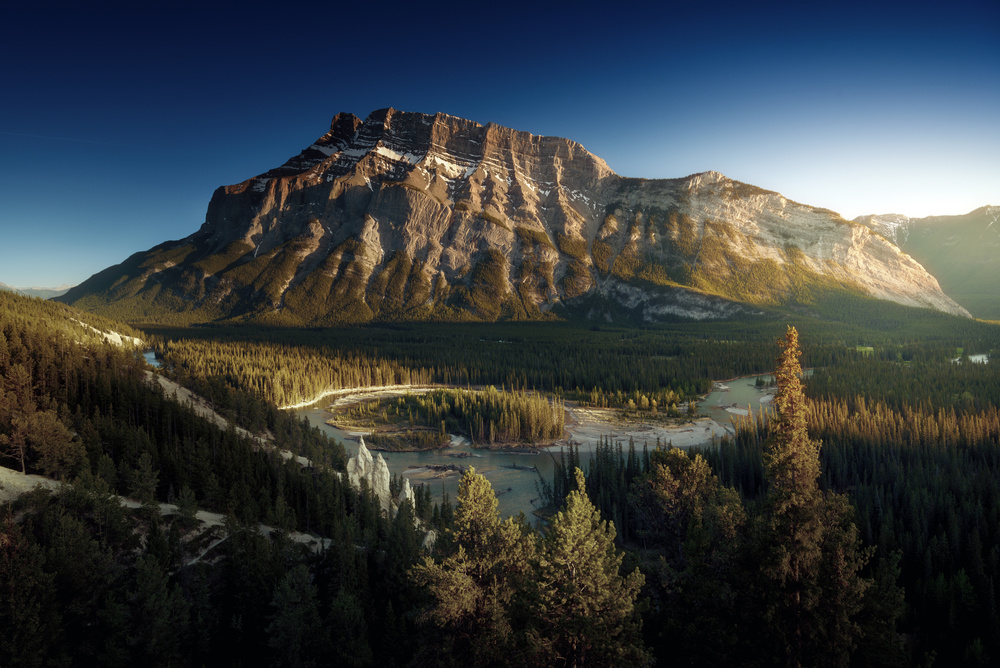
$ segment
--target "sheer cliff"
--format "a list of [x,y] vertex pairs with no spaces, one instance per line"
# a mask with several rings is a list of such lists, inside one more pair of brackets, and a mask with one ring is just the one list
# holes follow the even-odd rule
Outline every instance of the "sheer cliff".
[[624,179],[577,143],[439,114],[429,115],[387,109],[374,112],[363,121],[352,114],[337,114],[327,133],[278,168],[214,192],[202,229],[184,239],[165,243],[101,272],[71,291],[61,300],[133,320],[200,322],[223,320],[317,325],[376,320],[544,318],[553,312],[573,312],[604,319],[625,316],[646,320],[733,317],[771,307],[809,307],[831,294],[863,295],[963,315],[969,314],[942,292],[934,277],[887,239],[863,225],[711,172],[671,180]]

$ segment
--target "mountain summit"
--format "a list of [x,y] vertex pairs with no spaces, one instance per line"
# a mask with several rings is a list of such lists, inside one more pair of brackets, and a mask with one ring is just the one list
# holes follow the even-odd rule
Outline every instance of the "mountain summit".
[[184,240],[167,242],[92,277],[60,300],[130,319],[179,321],[250,320],[280,324],[329,324],[375,320],[539,318],[556,309],[609,319],[623,313],[649,321],[671,318],[720,318],[758,311],[762,307],[808,307],[830,293],[862,295],[968,316],[967,312],[942,292],[935,279],[893,243],[861,224],[711,172],[666,181],[624,178],[572,140],[540,136],[442,114],[430,115],[385,109],[371,113],[364,121],[351,114],[337,114],[327,133],[278,168],[214,192],[203,227]]

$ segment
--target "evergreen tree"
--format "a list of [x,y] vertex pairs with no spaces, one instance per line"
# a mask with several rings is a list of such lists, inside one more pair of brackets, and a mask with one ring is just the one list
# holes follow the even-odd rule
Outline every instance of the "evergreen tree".
[[61,622],[54,596],[53,577],[42,570],[43,558],[39,546],[26,537],[8,509],[0,520],[0,665],[32,667],[57,664],[60,656],[52,649],[59,646],[61,639]]
[[341,589],[331,601],[326,627],[331,631],[333,649],[333,665],[359,668],[372,665],[373,661],[372,652],[368,640],[368,631],[363,607],[355,595]]
[[180,521],[185,527],[190,528],[197,525],[197,521],[196,516],[198,509],[196,496],[194,492],[188,485],[184,485],[181,489],[176,503]]
[[132,660],[135,664],[147,666],[170,666],[179,664],[185,646],[186,633],[189,623],[190,606],[177,585],[171,585],[166,574],[153,556],[149,554],[137,558],[133,572],[134,581],[126,592],[128,639]]
[[69,476],[76,472],[84,461],[86,456],[82,443],[74,439],[72,434],[59,419],[56,411],[46,410],[33,413],[29,419],[28,444],[39,457],[38,465],[46,475],[61,479]]
[[631,499],[638,521],[638,534],[647,548],[656,548],[660,559],[651,563],[649,576],[654,586],[649,588],[652,611],[646,622],[654,625],[656,649],[660,655],[669,655],[680,663],[703,661],[720,666],[728,662],[738,641],[740,623],[737,598],[740,590],[739,565],[743,547],[742,532],[746,519],[746,512],[736,490],[721,485],[700,453],[690,458],[685,450],[672,448],[651,453],[651,470],[636,482]]
[[31,419],[37,408],[33,393],[31,374],[23,364],[17,364],[9,368],[0,385],[0,428],[8,433],[0,433],[0,454],[15,458],[20,462],[22,474],[26,473],[26,466],[28,458],[29,438],[31,431]]
[[847,500],[836,494],[824,496],[818,483],[820,472],[819,443],[809,438],[807,427],[808,404],[802,386],[798,333],[794,327],[788,327],[775,375],[778,390],[774,402],[777,413],[765,451],[765,470],[768,488],[764,514],[761,548],[765,621],[774,643],[770,651],[783,656],[789,665],[845,665],[861,631],[854,620],[860,610],[863,594],[869,583],[858,576],[871,554],[862,548],[853,519],[853,508]]
[[321,659],[320,648],[326,649],[322,640],[324,630],[322,624],[315,586],[311,583],[309,569],[303,564],[299,564],[285,574],[275,588],[271,603],[272,614],[267,629],[269,647],[274,651],[273,666],[316,666]]
[[153,467],[152,457],[145,451],[139,458],[138,465],[132,472],[131,492],[137,500],[141,502],[145,508],[157,508],[156,494],[158,483],[158,473]]
[[517,641],[517,615],[523,610],[515,599],[525,591],[535,551],[534,535],[522,520],[509,519],[501,523],[497,510],[497,499],[488,480],[470,467],[460,482],[454,526],[446,543],[452,551],[439,561],[427,558],[413,570],[413,578],[419,586],[425,586],[433,601],[420,616],[425,626],[439,629],[440,639],[431,638],[422,654],[437,654],[438,660],[458,661],[458,665],[508,665],[515,663],[523,645]]
[[532,625],[529,636],[535,660],[539,665],[560,666],[605,665],[623,666],[644,664],[649,658],[640,639],[640,620],[634,605],[645,578],[638,570],[622,578],[620,572],[623,557],[614,546],[615,530],[613,523],[604,521],[586,494],[584,475],[578,467],[575,471],[575,490],[568,495],[565,509],[552,518],[539,555]]

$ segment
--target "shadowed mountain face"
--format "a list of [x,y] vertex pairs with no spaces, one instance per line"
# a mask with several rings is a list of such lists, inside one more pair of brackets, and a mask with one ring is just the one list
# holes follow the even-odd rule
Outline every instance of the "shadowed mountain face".
[[190,322],[229,320],[318,325],[372,320],[541,318],[552,312],[574,312],[604,319],[626,316],[643,320],[725,318],[756,313],[763,307],[809,307],[830,294],[864,295],[966,316],[967,312],[942,292],[934,277],[887,239],[863,225],[710,172],[675,180],[624,179],[575,142],[476,123],[442,114],[428,115],[387,110],[375,111],[364,121],[348,113],[335,116],[329,132],[280,167],[214,193],[202,229],[183,240],[164,243],[97,274],[60,300],[132,320]]
[[856,219],[895,243],[939,279],[942,289],[976,317],[1000,321],[1000,293],[996,290],[1000,282],[1000,206],[985,206],[961,216],[939,216],[913,219],[897,214],[866,216]]

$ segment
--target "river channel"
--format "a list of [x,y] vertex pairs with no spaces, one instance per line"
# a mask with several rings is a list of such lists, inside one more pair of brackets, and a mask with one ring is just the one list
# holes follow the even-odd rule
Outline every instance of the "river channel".
[[[550,482],[561,451],[560,447],[544,449],[536,453],[513,453],[504,451],[472,448],[465,439],[453,437],[451,446],[441,449],[416,452],[381,452],[391,473],[407,475],[412,485],[429,484],[435,501],[440,502],[444,491],[455,502],[460,475],[456,474],[437,477],[426,467],[453,465],[464,467],[472,466],[489,480],[498,498],[498,509],[503,518],[523,511],[528,517],[539,504],[538,481],[540,476]],[[749,404],[757,410],[768,401],[769,394],[754,387],[757,376],[715,383],[713,390],[699,405],[700,414],[711,419],[697,420],[677,430],[677,442],[686,445],[704,445],[712,443],[713,434],[718,437],[730,423],[734,414],[746,413]],[[331,413],[315,406],[296,410],[298,414],[332,438],[344,444],[349,456],[353,456],[357,448],[357,436],[328,425]],[[581,465],[586,471],[600,436],[593,428],[576,432],[569,425],[567,429],[575,442],[579,442]],[[640,452],[644,441],[641,433],[630,428],[603,432],[626,445],[630,434]],[[646,441],[652,449],[656,443],[655,437]],[[666,443],[667,438],[661,436],[661,442]]]

